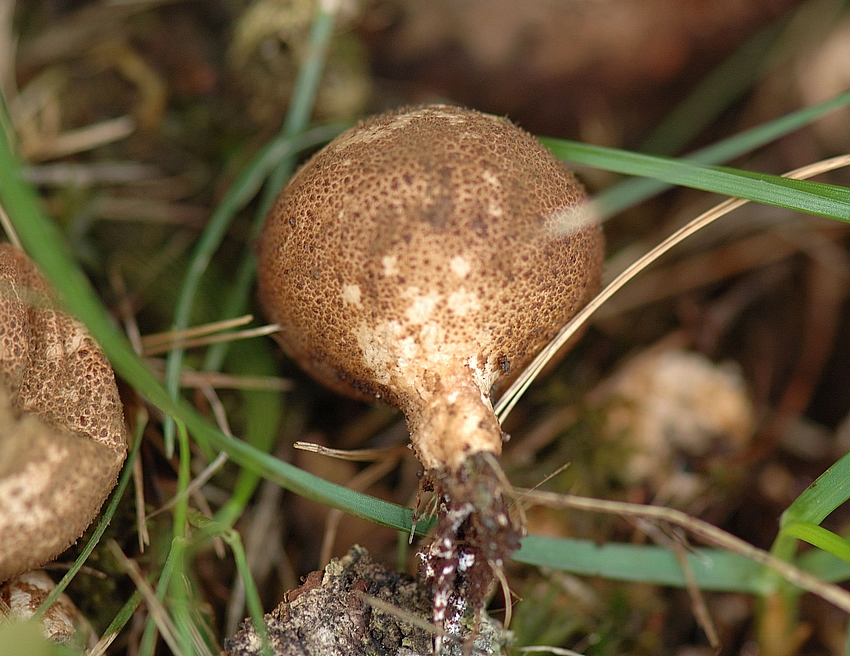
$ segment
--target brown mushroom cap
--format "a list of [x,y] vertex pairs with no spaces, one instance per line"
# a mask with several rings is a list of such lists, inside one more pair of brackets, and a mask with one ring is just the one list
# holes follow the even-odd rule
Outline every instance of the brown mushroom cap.
[[520,372],[561,327],[599,288],[604,244],[600,229],[583,210],[584,191],[573,175],[534,138],[505,119],[451,106],[427,106],[399,110],[370,118],[343,134],[312,158],[286,186],[269,215],[259,245],[259,294],[267,315],[282,326],[278,339],[285,351],[322,383],[340,392],[362,399],[380,398],[403,409],[410,424],[417,424],[421,408],[433,400],[437,389],[486,396]]
[[53,559],[83,534],[115,483],[127,450],[122,407],[111,367],[99,347],[79,322],[57,307],[54,296],[38,270],[25,254],[7,244],[0,245],[0,582]]

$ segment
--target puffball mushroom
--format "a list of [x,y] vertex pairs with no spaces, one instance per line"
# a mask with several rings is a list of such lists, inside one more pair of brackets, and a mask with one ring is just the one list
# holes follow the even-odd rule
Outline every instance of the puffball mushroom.
[[122,407],[111,368],[102,351],[81,324],[57,306],[55,296],[34,264],[23,252],[6,243],[0,246],[0,582],[35,568],[54,558],[83,534],[113,487],[126,455],[127,446]]
[[600,287],[604,243],[600,228],[591,219],[580,182],[534,138],[505,119],[453,106],[433,105],[396,110],[366,120],[336,138],[296,173],[269,212],[258,246],[260,301],[270,320],[282,326],[276,337],[285,352],[318,380],[337,391],[359,399],[386,401],[404,412],[415,453],[425,468],[424,487],[434,490],[442,506],[433,542],[420,557],[435,589],[435,620],[447,630],[463,612],[480,608],[494,572],[519,544],[523,522],[512,514],[498,460],[504,437],[489,399],[509,382]]

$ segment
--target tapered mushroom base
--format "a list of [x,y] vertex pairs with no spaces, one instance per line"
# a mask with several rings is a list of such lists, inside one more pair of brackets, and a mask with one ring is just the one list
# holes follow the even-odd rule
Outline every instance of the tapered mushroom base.
[[[488,593],[511,554],[519,548],[524,529],[524,522],[515,507],[503,473],[495,455],[489,452],[479,452],[465,459],[455,470],[433,469],[426,471],[423,488],[433,490],[438,502],[438,520],[431,542],[419,553],[422,575],[433,586],[434,602],[434,621],[449,639],[465,641],[474,639],[475,635],[464,635],[466,625],[478,626],[477,616],[484,608]],[[435,653],[439,654],[443,638],[438,636],[435,642]],[[472,622],[464,621],[471,615],[476,617]]]

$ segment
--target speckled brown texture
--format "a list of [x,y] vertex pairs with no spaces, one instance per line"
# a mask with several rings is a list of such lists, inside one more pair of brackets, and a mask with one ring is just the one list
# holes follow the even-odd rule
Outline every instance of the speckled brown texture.
[[282,326],[277,338],[288,354],[320,381],[340,392],[364,399],[384,399],[404,411],[415,453],[427,471],[422,484],[434,492],[440,509],[430,545],[421,552],[422,568],[434,589],[433,619],[450,637],[459,638],[464,621],[482,611],[495,570],[501,570],[524,532],[522,519],[512,515],[509,489],[497,459],[504,439],[489,396],[518,373],[600,287],[604,240],[585,203],[584,189],[568,171],[532,137],[504,119],[454,107],[437,105],[404,109],[370,118],[340,136],[315,156],[292,179],[269,214],[259,244],[259,295],[268,317]]
[[[36,570],[21,575],[0,586],[0,617],[3,621],[20,622],[32,619],[39,607],[55,589],[56,585],[44,570]],[[67,595],[62,593],[38,621],[41,626],[42,634],[54,643],[62,644],[80,651],[93,647],[95,643],[92,628]]]
[[122,407],[111,367],[101,350],[81,324],[59,308],[46,282],[26,255],[7,243],[0,245],[0,581],[40,565],[58,555],[83,533],[114,485],[127,451]]
[[340,392],[365,399],[381,398],[401,408],[412,423],[419,408],[432,400],[434,387],[473,383],[475,394],[501,388],[598,289],[604,244],[598,227],[583,220],[584,212],[574,209],[585,193],[573,176],[532,137],[504,119],[450,106],[430,106],[399,110],[368,119],[336,139],[298,172],[271,210],[259,245],[261,301],[270,319],[283,325],[278,338],[285,351],[320,381]]

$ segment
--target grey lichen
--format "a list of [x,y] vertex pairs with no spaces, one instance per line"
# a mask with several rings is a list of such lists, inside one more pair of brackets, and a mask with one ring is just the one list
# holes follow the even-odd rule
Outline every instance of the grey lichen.
[[[280,605],[264,617],[271,653],[276,656],[425,656],[433,653],[433,633],[410,622],[409,618],[415,615],[420,625],[430,621],[432,613],[431,587],[406,574],[401,574],[373,561],[365,549],[355,545],[343,558],[333,560],[322,572],[314,572],[307,576],[302,586],[288,593]],[[481,621],[472,652],[477,655],[502,655],[509,635],[496,621],[485,616]],[[252,622],[246,619],[235,636],[225,641],[225,655],[230,656],[254,656],[262,653],[262,641]],[[464,644],[444,644],[442,652],[445,656],[462,656]]]

